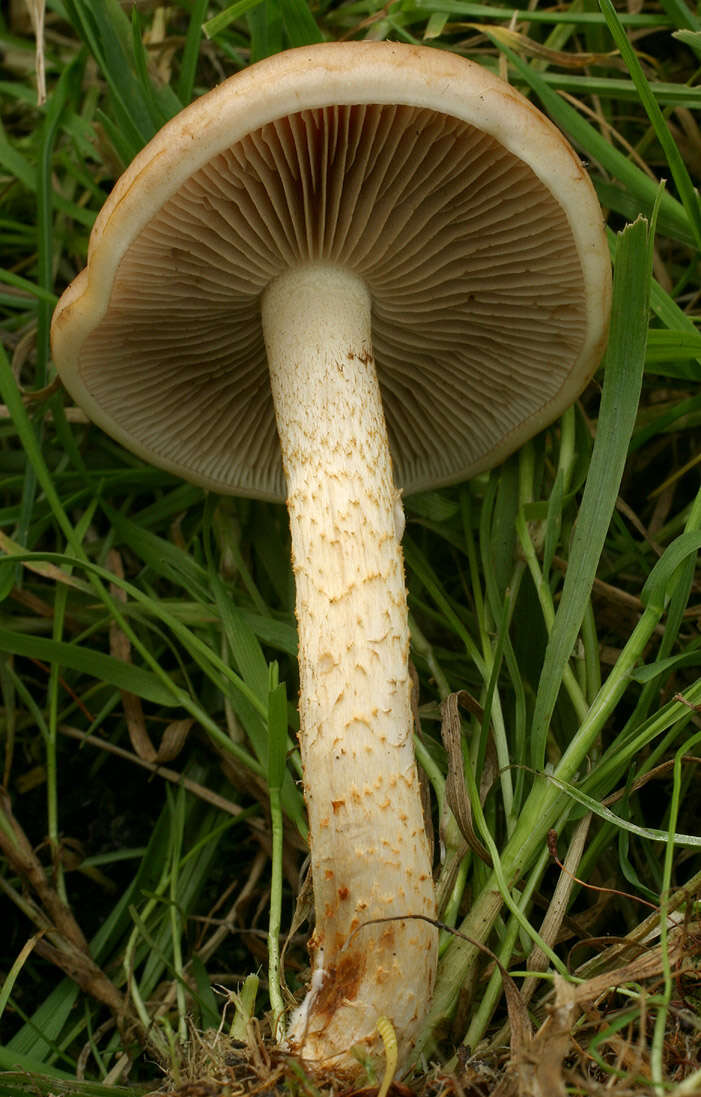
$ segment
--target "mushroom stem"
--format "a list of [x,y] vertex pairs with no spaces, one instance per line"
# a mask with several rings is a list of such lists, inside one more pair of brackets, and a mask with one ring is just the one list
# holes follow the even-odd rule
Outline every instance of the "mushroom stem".
[[[267,289],[262,300],[262,319],[287,486],[299,633],[300,741],[309,824],[316,924],[310,947],[313,971],[311,989],[292,1019],[287,1043],[315,1068],[323,1066],[358,1073],[358,1061],[348,1054],[353,1044],[378,1053],[377,1019],[388,1016],[397,1032],[401,1057],[406,1058],[430,1002],[436,963],[437,931],[425,921],[399,919],[400,914],[435,915],[434,892],[413,746],[408,665],[409,634],[398,517],[402,510],[394,483],[382,403],[372,352],[370,296],[363,282],[352,273],[321,264],[302,266],[280,276]],[[372,919],[398,917],[397,921],[365,926]]]

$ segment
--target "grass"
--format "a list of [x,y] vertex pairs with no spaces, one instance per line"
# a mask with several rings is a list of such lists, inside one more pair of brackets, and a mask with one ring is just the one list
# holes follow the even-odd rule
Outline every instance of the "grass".
[[[586,158],[608,220],[615,279],[613,326],[604,366],[574,409],[499,468],[465,485],[407,499],[406,558],[421,731],[416,750],[432,790],[442,937],[439,979],[413,1086],[428,1093],[530,1092],[688,1094],[701,1092],[699,954],[701,698],[699,612],[701,356],[701,210],[693,181],[700,173],[701,19],[681,0],[617,9],[607,0],[525,10],[451,0],[334,3],[299,0],[188,0],[123,10],[115,0],[48,0],[40,48],[46,71],[47,101],[37,106],[34,33],[21,3],[2,16],[0,195],[2,351],[0,441],[0,727],[2,731],[0,1033],[0,1092],[127,1093],[209,1077],[239,1085],[244,1066],[202,1032],[258,1033],[304,984],[307,898],[302,882],[305,824],[295,743],[296,641],[285,513],[273,505],[215,498],[144,465],[74,413],[55,384],[47,335],[56,297],[84,262],[90,226],[115,177],[167,118],[222,77],[281,48],[329,38],[393,38],[456,50],[505,75],[550,115]],[[245,1070],[268,1083],[312,1093],[310,1081],[281,1071],[257,1038]]]

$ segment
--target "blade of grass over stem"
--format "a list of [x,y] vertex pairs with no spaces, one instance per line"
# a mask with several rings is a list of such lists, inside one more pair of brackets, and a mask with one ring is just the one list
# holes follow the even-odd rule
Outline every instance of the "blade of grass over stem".
[[641,220],[623,230],[617,246],[612,309],[612,325],[606,357],[601,403],[592,458],[576,526],[560,603],[547,646],[531,727],[531,764],[537,771],[544,767],[547,733],[563,675],[583,621],[597,566],[616,501],[636,416],[642,381],[646,346],[652,249],[646,221]]

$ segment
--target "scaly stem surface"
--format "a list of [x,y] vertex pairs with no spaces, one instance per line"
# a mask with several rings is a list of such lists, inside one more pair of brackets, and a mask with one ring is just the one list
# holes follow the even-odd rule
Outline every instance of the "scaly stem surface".
[[288,493],[299,638],[301,751],[309,821],[316,922],[311,944],[313,974],[310,991],[292,1019],[287,1041],[314,1067],[325,1066],[357,1072],[359,1063],[348,1052],[357,1043],[379,1054],[378,1017],[389,1017],[398,1035],[401,1059],[406,1059],[429,1004],[436,964],[437,930],[422,920],[400,920],[364,926],[367,921],[410,913],[434,916],[433,883],[412,741],[406,595],[400,544],[402,511],[393,478],[380,392],[372,353],[370,296],[357,276],[329,266],[308,265],[286,273],[269,286],[262,301],[263,324]]

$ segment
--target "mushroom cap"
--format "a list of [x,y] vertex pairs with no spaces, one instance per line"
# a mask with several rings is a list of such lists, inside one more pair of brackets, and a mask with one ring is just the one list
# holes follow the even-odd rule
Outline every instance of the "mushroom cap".
[[295,264],[328,263],[352,270],[365,281],[373,301],[373,342],[397,482],[406,493],[462,480],[499,462],[575,400],[597,366],[605,346],[610,302],[610,266],[599,205],[587,174],[561,132],[519,93],[482,67],[442,50],[391,43],[322,43],[281,53],[234,75],[168,122],[121,176],[93,226],[87,265],[60,299],[52,325],[53,356],[64,383],[79,405],[112,436],[152,463],[216,491],[280,500],[286,495],[260,319],[260,295],[272,280]]

